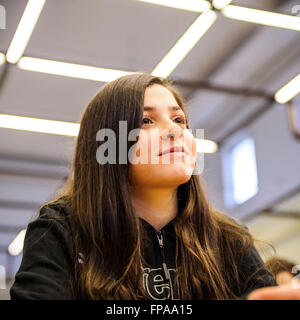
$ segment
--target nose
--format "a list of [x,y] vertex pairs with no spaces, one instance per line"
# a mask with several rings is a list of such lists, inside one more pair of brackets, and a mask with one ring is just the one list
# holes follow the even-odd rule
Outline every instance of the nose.
[[180,128],[176,125],[173,124],[167,128],[162,129],[160,136],[162,140],[168,140],[168,139],[172,140],[176,140],[180,137],[181,137],[183,133],[182,134],[182,129]]

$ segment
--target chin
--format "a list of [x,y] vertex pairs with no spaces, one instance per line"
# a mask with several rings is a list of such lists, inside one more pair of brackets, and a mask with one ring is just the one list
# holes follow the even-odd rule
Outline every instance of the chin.
[[189,181],[192,175],[193,169],[187,166],[178,164],[174,164],[172,165],[168,165],[168,167],[161,169],[161,174],[159,174],[160,180],[164,180],[169,184],[176,185],[180,185]]
[[144,187],[148,186],[161,188],[168,187],[176,187],[189,181],[192,175],[193,170],[190,166],[180,163],[182,164],[154,165],[138,165],[130,167],[130,179],[135,181],[135,185],[140,185]]

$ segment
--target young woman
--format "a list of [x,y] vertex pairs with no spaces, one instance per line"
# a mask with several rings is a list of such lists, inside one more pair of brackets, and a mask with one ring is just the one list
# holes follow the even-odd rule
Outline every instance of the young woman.
[[[189,130],[183,99],[173,86],[165,80],[146,74],[141,73],[122,77],[105,85],[94,97],[87,106],[82,117],[71,172],[65,187],[57,197],[40,208],[39,217],[28,225],[24,246],[22,262],[10,292],[12,299],[244,299],[256,288],[276,285],[272,274],[268,271],[254,247],[253,239],[246,228],[211,206],[206,197],[198,175],[191,174],[195,165],[195,139]],[[141,133],[136,139],[126,139],[119,125],[122,121],[126,123],[128,134],[136,129]],[[103,139],[103,128],[116,135],[116,139]],[[141,159],[146,161],[124,161],[123,149],[131,160]],[[105,157],[111,160],[105,163]]]

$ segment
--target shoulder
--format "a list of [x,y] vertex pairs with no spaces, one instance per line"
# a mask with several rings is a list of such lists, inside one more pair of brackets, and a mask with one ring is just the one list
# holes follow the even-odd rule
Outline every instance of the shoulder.
[[18,271],[15,276],[15,281],[10,291],[11,299],[67,299],[72,298],[72,294],[69,283],[73,270],[76,256],[74,251],[73,242],[68,221],[67,222],[68,211],[66,207],[63,203],[53,202],[41,206],[38,217],[28,224],[24,241],[22,261]]
[[70,212],[65,202],[59,201],[52,201],[54,202],[49,202],[41,206],[38,211],[38,216],[28,224],[25,239],[25,244],[29,245],[30,247],[38,242],[42,244],[41,240],[46,242],[53,243],[58,242],[66,248],[71,251],[72,235],[71,236]]
[[71,216],[70,211],[66,203],[60,200],[55,201],[46,203],[41,206],[40,207],[38,211],[38,215],[35,220],[34,220],[29,224],[33,224],[46,223],[49,225],[54,225],[52,224],[59,225],[66,230],[70,231],[70,220]]
[[67,217],[70,213],[67,205],[64,201],[60,200],[56,200],[58,201],[49,202],[42,205],[39,209],[39,218],[61,218],[63,219]]
[[222,231],[222,240],[224,243],[224,253],[228,255],[232,255],[235,259],[237,271],[238,271],[239,279],[236,285],[237,293],[242,297],[246,297],[248,293],[257,288],[276,285],[275,281],[272,275],[268,270],[255,246],[255,240],[249,231],[248,227],[241,221],[231,216],[222,213],[223,217],[220,223]]
[[219,231],[219,246],[221,250],[225,255],[229,254],[238,262],[244,253],[250,250],[254,247],[254,239],[246,225],[245,225],[239,220],[233,217],[221,212],[216,213]]

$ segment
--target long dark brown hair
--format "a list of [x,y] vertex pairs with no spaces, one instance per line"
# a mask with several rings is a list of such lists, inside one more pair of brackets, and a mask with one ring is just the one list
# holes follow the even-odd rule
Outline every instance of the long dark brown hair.
[[[100,129],[111,128],[118,138],[120,120],[127,121],[127,131],[142,127],[144,94],[147,87],[157,83],[164,86],[172,92],[177,102],[187,116],[183,99],[174,86],[166,80],[144,73],[138,73],[132,75],[124,76],[103,86],[91,100],[82,114],[80,128],[70,174],[65,186],[53,201],[62,200],[68,207],[76,256],[82,253],[83,263],[74,263],[74,274],[72,278],[72,285],[75,297],[87,299],[149,299],[142,283],[143,243],[143,233],[139,220],[136,216],[131,200],[129,184],[129,164],[98,164],[96,157],[97,148],[104,142],[96,141],[96,134]],[[234,289],[242,286],[238,270],[238,262],[242,252],[253,246],[253,238],[245,228],[211,206],[205,194],[199,175],[192,175],[187,182],[177,188],[178,206],[178,214],[174,221],[174,225],[177,237],[176,252],[176,271],[175,282],[179,289],[181,299],[231,299],[241,293]],[[136,142],[128,141],[127,150]],[[117,140],[116,147],[118,160],[119,143]]]

